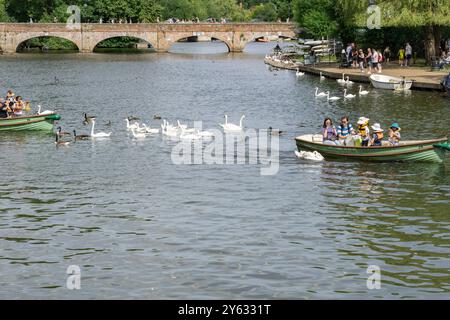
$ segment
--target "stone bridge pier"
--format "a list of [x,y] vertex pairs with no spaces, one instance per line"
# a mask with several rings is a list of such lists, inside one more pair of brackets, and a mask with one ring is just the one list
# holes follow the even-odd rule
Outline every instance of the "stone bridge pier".
[[16,53],[18,48],[23,42],[33,38],[42,37],[57,37],[71,41],[77,46],[80,52],[91,53],[98,44],[107,39],[119,37],[133,37],[147,42],[159,52],[167,52],[174,43],[182,39],[195,36],[203,36],[218,39],[226,44],[230,52],[240,52],[244,50],[246,44],[262,36],[295,37],[295,25],[290,23],[238,23],[216,24],[203,23],[175,24],[81,24],[73,26],[62,24],[18,23],[2,23],[0,27],[0,48],[3,54],[11,54]]

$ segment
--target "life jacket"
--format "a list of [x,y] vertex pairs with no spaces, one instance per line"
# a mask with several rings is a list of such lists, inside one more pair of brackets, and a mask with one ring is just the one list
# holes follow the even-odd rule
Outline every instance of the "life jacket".
[[362,125],[358,125],[358,132],[361,137],[366,137],[367,135],[367,130],[368,124],[366,121],[366,123]]
[[377,139],[375,140],[379,141],[377,140],[382,140],[384,136],[383,132],[376,132],[375,134],[377,135]]

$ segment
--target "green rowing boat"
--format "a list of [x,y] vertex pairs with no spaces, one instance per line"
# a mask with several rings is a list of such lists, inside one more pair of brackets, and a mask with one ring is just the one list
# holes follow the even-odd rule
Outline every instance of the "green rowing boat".
[[366,161],[389,162],[393,161],[410,162],[426,162],[443,163],[446,151],[450,151],[450,146],[447,138],[436,139],[432,140],[404,141],[400,142],[397,146],[390,145],[374,147],[356,147],[322,144],[322,135],[307,134],[295,138],[299,151],[317,151],[325,158],[340,158]]
[[53,127],[54,121],[60,120],[61,116],[55,113],[40,115],[34,115],[18,117],[6,118],[0,118],[0,131],[49,131],[49,132],[53,131]]

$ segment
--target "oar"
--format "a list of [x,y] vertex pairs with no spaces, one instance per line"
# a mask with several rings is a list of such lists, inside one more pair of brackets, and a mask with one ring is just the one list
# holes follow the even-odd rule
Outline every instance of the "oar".
[[441,143],[433,145],[434,147],[443,149],[449,151],[450,151],[450,144],[447,142],[443,143]]

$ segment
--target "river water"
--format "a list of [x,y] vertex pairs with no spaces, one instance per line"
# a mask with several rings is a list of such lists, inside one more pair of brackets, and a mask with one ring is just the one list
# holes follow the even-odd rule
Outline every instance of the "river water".
[[[314,98],[315,87],[340,95],[342,90],[332,79],[322,82],[311,76],[298,80],[294,72],[270,69],[262,61],[274,44],[249,44],[244,54],[227,54],[222,43],[178,43],[169,54],[22,54],[0,58],[2,92],[12,87],[19,94],[61,114],[60,124],[66,130],[77,129],[79,134],[90,132],[82,123],[83,112],[97,116],[97,130],[114,132],[110,140],[78,142],[65,148],[55,148],[51,134],[0,134],[0,159],[3,169],[0,193],[0,298],[97,299],[101,298],[186,299],[248,298],[252,299],[373,298],[405,299],[412,298],[441,299],[450,297],[450,156],[443,165],[390,163],[380,164],[334,161],[315,163],[298,160],[294,155],[296,135],[319,131],[324,117],[329,116],[336,120],[342,115],[349,115],[352,121],[363,115],[387,128],[393,120],[401,124],[403,138],[416,139],[449,136],[450,103],[437,92],[399,94],[371,89],[370,96],[332,104]],[[270,176],[260,175],[261,165],[174,165],[171,160],[171,151],[175,144],[158,135],[137,142],[126,132],[124,118],[133,114],[157,127],[160,122],[152,119],[154,114],[184,123],[202,119],[204,128],[218,129],[225,112],[235,124],[244,113],[246,128],[279,128],[287,132],[280,140],[278,174]],[[72,264],[81,268],[81,290],[66,289],[67,269]],[[367,269],[372,264],[381,269],[381,289],[369,289]]]

